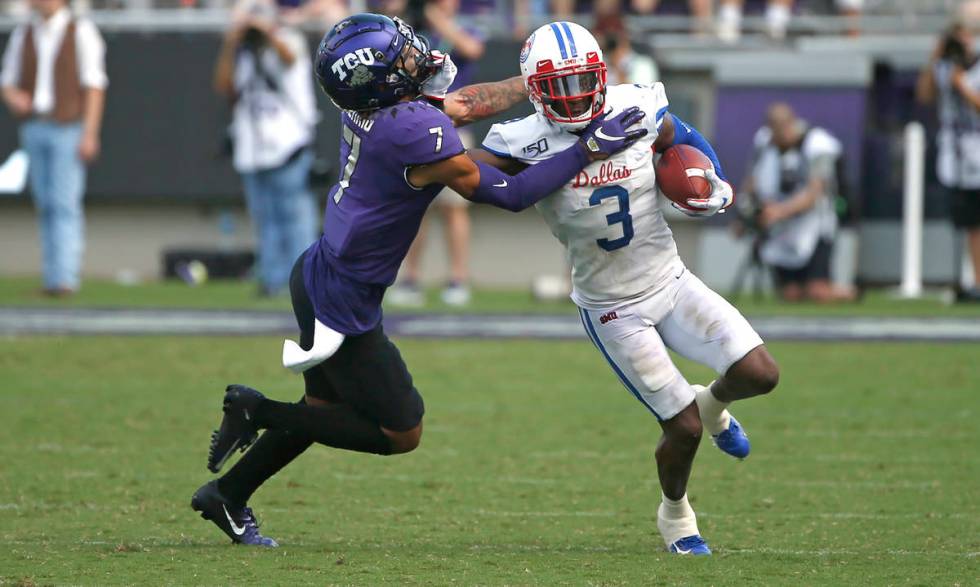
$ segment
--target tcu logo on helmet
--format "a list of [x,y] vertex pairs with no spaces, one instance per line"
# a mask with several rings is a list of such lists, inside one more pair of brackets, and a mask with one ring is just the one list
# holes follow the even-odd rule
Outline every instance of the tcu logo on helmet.
[[354,70],[361,65],[369,66],[374,64],[377,59],[383,59],[383,55],[375,56],[370,48],[360,48],[343,56],[335,61],[331,66],[331,70],[335,73],[340,81],[344,81],[348,76],[348,72]]

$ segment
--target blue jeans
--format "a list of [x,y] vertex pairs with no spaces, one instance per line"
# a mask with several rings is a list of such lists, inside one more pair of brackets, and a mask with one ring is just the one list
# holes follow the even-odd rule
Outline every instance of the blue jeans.
[[20,128],[21,143],[29,158],[29,180],[38,216],[42,254],[42,273],[44,288],[49,289],[60,288],[77,289],[84,244],[84,213],[82,205],[87,169],[77,153],[82,133],[82,123],[65,124],[36,119],[24,123]]
[[319,222],[317,207],[308,185],[308,178],[313,159],[312,153],[307,149],[281,167],[242,174],[248,208],[256,230],[258,261],[258,277],[263,290],[271,294],[278,293],[288,286],[290,271],[296,259],[317,237]]

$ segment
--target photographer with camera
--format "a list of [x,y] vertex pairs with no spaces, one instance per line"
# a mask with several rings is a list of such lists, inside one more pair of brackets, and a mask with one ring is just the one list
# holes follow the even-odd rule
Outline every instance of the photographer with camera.
[[311,72],[310,52],[304,37],[298,30],[278,24],[278,11],[295,3],[281,0],[279,5],[258,1],[246,11],[237,14],[225,36],[214,74],[214,86],[217,93],[227,98],[234,106],[229,134],[232,142],[233,165],[242,177],[249,212],[256,230],[259,286],[260,295],[276,295],[286,288],[293,262],[317,237],[319,215],[308,182],[314,157],[312,147],[317,116]]
[[960,301],[980,302],[980,289],[976,284],[980,277],[980,65],[974,52],[972,35],[963,23],[955,23],[942,35],[928,63],[920,73],[916,90],[918,101],[928,104],[936,103],[939,117],[937,173],[939,181],[950,191],[952,218],[955,227],[966,232],[967,247],[972,261],[975,285],[969,290],[960,291],[958,297]]
[[772,268],[779,295],[785,301],[812,301],[822,303],[854,300],[855,294],[850,289],[834,285],[829,277],[833,243],[837,230],[837,218],[834,205],[839,183],[838,164],[842,151],[841,143],[825,129],[807,125],[786,103],[774,103],[767,112],[767,124],[756,132],[754,140],[755,149],[746,181],[742,188],[743,202],[752,209],[746,213],[747,223],[759,233],[758,254],[760,260]]

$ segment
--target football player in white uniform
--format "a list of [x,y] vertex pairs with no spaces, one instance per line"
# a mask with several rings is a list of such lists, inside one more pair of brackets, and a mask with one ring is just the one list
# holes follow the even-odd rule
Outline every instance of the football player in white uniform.
[[[689,215],[710,216],[730,205],[734,198],[712,148],[698,132],[669,112],[664,87],[627,84],[606,87],[606,69],[600,47],[588,31],[575,23],[557,22],[539,28],[529,37],[520,55],[520,65],[536,114],[492,126],[477,157],[512,174],[546,159],[578,140],[576,133],[601,114],[640,105],[649,114],[642,122],[650,132],[629,148],[603,162],[590,164],[572,182],[535,205],[565,248],[572,268],[573,294],[585,331],[627,389],[658,419],[664,432],[655,452],[663,495],[658,511],[658,527],[671,553],[711,554],[697,527],[696,517],[687,500],[687,481],[704,426],[720,449],[740,459],[749,454],[749,440],[726,408],[730,402],[770,392],[778,382],[778,368],[758,335],[739,312],[684,267],[659,206],[654,163],[654,154],[680,142],[697,147],[713,161],[714,169],[705,173],[713,188],[709,198],[688,200]],[[667,348],[717,370],[718,378],[706,387],[690,385],[670,359]]]

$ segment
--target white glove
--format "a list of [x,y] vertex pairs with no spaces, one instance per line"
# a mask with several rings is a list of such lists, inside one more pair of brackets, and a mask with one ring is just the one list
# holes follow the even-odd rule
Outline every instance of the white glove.
[[725,209],[734,201],[734,195],[732,187],[725,181],[718,177],[714,169],[706,169],[704,175],[712,187],[711,195],[707,198],[690,198],[686,200],[688,208],[682,207],[671,200],[671,205],[676,209],[691,217],[707,217],[719,213],[724,213]]
[[449,55],[434,50],[430,52],[430,65],[437,70],[425,81],[421,87],[421,92],[423,96],[427,98],[441,101],[445,99],[449,88],[455,79],[458,69]]

